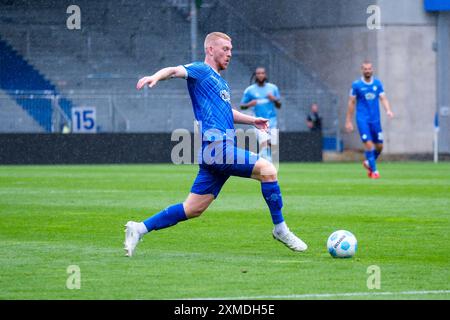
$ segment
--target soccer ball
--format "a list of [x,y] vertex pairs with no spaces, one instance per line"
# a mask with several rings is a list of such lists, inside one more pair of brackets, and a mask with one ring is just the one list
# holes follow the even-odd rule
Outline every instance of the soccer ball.
[[344,230],[339,230],[332,233],[329,237],[327,243],[328,253],[329,251],[330,255],[336,258],[348,258],[354,256],[357,250],[357,240],[355,236],[351,232]]

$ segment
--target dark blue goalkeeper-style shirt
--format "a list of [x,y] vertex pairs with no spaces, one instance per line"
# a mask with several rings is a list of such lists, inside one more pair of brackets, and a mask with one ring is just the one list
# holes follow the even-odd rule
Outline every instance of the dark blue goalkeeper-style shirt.
[[211,66],[203,62],[194,62],[183,66],[187,72],[187,84],[189,93],[192,103],[195,118],[200,126],[202,134],[204,140],[212,141],[220,139],[234,139],[234,125],[232,109],[230,101],[230,90],[228,84]]

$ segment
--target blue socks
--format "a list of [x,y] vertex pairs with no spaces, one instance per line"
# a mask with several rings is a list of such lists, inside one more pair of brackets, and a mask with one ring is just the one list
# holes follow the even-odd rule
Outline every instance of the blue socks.
[[271,214],[272,220],[275,225],[283,222],[284,220],[281,210],[283,206],[282,198],[280,189],[277,181],[272,182],[261,182],[261,188],[263,196],[269,208]]
[[166,228],[175,225],[181,221],[187,220],[187,219],[182,202],[178,204],[173,205],[165,209],[149,218],[143,222],[149,232],[155,230]]
[[379,156],[381,153],[381,152],[375,149],[374,153],[375,155],[375,160],[377,160]]
[[369,151],[365,151],[365,156],[368,161],[370,167],[372,171],[373,172],[377,171],[376,164],[376,156],[374,148],[373,150]]

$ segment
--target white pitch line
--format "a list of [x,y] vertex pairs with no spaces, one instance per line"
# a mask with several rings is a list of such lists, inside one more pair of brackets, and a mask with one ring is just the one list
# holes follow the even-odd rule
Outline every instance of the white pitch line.
[[249,296],[232,297],[198,298],[193,298],[188,300],[247,300],[270,299],[291,299],[314,298],[323,298],[344,297],[367,296],[378,296],[401,295],[418,295],[441,294],[450,294],[450,290],[431,290],[427,291],[411,291],[389,292],[363,292],[341,293],[334,293],[312,294],[303,294],[281,295],[271,295]]

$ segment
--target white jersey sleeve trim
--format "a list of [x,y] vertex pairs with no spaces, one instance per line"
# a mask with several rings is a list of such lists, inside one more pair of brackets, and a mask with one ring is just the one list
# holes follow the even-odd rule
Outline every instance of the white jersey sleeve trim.
[[185,66],[183,65],[179,65],[184,68],[185,72],[185,76],[183,77],[186,81],[188,78],[188,72]]
[[350,89],[349,94],[350,97],[356,97],[356,95],[352,94],[353,90],[354,89]]

